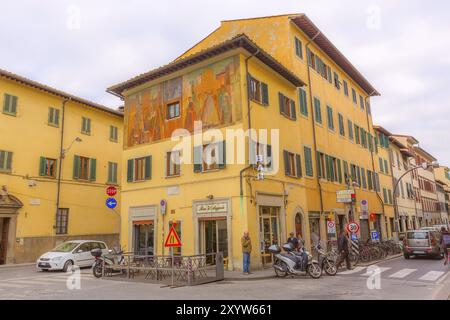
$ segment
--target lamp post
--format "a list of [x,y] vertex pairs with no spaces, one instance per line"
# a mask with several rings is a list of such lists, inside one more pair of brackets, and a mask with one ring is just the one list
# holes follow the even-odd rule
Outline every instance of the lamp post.
[[399,216],[397,198],[396,196],[398,187],[401,180],[401,179],[409,173],[413,171],[421,168],[425,170],[429,169],[430,168],[439,168],[439,162],[435,161],[430,163],[429,162],[425,162],[420,165],[411,168],[401,175],[397,180],[394,186],[393,195],[394,195],[395,209],[395,217],[396,221],[395,226],[395,230],[398,237],[399,227]]

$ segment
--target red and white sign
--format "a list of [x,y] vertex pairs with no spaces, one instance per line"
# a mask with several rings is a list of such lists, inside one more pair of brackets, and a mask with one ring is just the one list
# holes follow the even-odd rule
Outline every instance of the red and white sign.
[[106,193],[107,195],[111,197],[111,196],[115,196],[117,193],[117,188],[113,186],[109,186],[108,188],[107,186]]
[[176,224],[173,224],[172,227],[171,227],[165,242],[165,247],[180,247],[182,246],[181,241],[175,229]]
[[352,223],[347,224],[346,228],[349,233],[352,233],[357,234],[359,232],[360,228],[359,224],[355,222],[350,222]]
[[327,224],[327,233],[330,234],[336,234],[336,226],[334,221],[328,221]]

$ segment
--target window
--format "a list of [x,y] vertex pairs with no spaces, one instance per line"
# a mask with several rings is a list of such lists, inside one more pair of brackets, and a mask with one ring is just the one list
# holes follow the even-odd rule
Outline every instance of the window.
[[167,120],[175,119],[176,118],[180,117],[180,103],[181,102],[177,101],[175,102],[174,102],[167,104]]
[[127,182],[136,182],[143,181],[151,179],[152,156],[139,157],[141,158],[129,159],[127,162]]
[[368,101],[366,101],[366,108],[369,115],[371,115],[371,111],[370,102]]
[[348,120],[348,127],[349,139],[353,141],[354,139],[353,128],[353,124],[351,120]]
[[338,113],[338,120],[339,128],[339,132],[341,136],[345,136],[344,119],[342,115],[343,114]]
[[334,130],[334,126],[333,111],[331,107],[329,106],[327,106],[327,115],[328,127],[329,129]]
[[262,164],[265,168],[267,171],[271,171],[273,169],[272,166],[272,149],[271,145],[265,144],[263,144],[259,142],[255,143],[255,141],[251,141],[250,152],[250,164],[257,166],[256,155],[259,155],[263,157],[263,161]]
[[301,163],[301,159],[300,155],[292,153],[288,151],[284,150],[283,153],[284,155],[285,173],[287,176],[300,178],[302,176]]
[[355,141],[358,145],[359,144],[361,143],[360,138],[360,130],[359,126],[355,125],[354,124],[355,137]]
[[321,124],[322,122],[321,110],[320,101],[318,98],[314,98],[314,104],[315,116],[315,120],[316,122]]
[[12,152],[4,151],[0,150],[0,170],[3,171],[11,171],[12,167],[12,158],[13,154]]
[[364,110],[364,99],[361,95],[359,96],[360,100],[360,106],[361,110]]
[[89,158],[76,155],[74,157],[74,163],[73,178],[77,180],[86,180],[95,181],[96,179],[96,159]]
[[48,125],[52,126],[59,127],[59,118],[60,110],[52,107],[49,107],[48,121]]
[[381,158],[379,158],[379,162],[380,172],[383,172],[384,174],[384,168],[383,159]]
[[370,151],[372,152],[374,151],[373,144],[373,138],[372,134],[368,133],[368,146]]
[[49,158],[43,157],[41,157],[40,160],[39,174],[40,176],[49,177],[55,178],[56,176],[57,161],[58,160]]
[[340,90],[340,85],[341,87],[338,74],[335,71],[334,74],[334,84],[337,89]]
[[365,169],[363,168],[361,168],[362,185],[362,187],[365,189],[367,189],[367,182],[365,173]]
[[304,149],[305,166],[306,176],[313,177],[313,172],[312,157],[312,153],[311,148],[305,146]]
[[358,185],[361,189],[362,186],[361,171],[359,167],[357,166],[356,165],[357,181]]
[[367,148],[367,136],[366,131],[362,128],[360,128],[361,135],[360,139],[361,137],[361,145],[366,148]]
[[340,160],[335,158],[331,156],[325,155],[325,159],[327,168],[327,180],[334,182],[338,182],[336,181],[342,182],[341,164]]
[[107,183],[112,184],[117,184],[117,178],[118,172],[117,174],[118,168],[118,164],[113,162],[108,162],[108,179]]
[[368,188],[369,190],[373,190],[374,189],[372,181],[372,172],[369,170],[367,170],[367,176]]
[[317,158],[316,156],[317,163],[318,178],[325,178],[326,171],[325,166],[325,155],[322,153],[321,152],[317,152]]
[[307,53],[308,65],[315,70],[325,79],[332,83],[333,81],[332,79],[331,68],[322,61],[318,56],[313,53],[308,49],[307,48]]
[[118,140],[118,127],[112,126],[111,124],[110,129],[110,141],[117,142]]
[[194,172],[202,172],[220,169],[224,169],[226,166],[226,149],[225,141],[220,142],[207,144],[200,146],[194,146]]
[[179,176],[181,168],[180,157],[181,152],[178,150],[176,151],[170,151],[166,153],[166,177],[170,177]]
[[357,95],[355,89],[352,88],[352,95],[353,101],[356,105],[357,103]]
[[348,85],[347,81],[343,80],[344,93],[346,97],[347,96],[348,98],[349,94]]
[[374,189],[379,192],[381,190],[380,185],[379,177],[378,173],[374,172],[373,171],[374,178],[373,176]]
[[81,133],[89,135],[91,134],[91,119],[83,117],[82,118],[82,122]]
[[307,101],[306,93],[305,89],[301,88],[299,88],[299,99],[300,109],[300,113],[305,116],[308,116],[308,112]]
[[280,113],[284,115],[288,118],[292,120],[296,120],[296,112],[295,101],[285,96],[281,93],[279,93],[279,97]]
[[295,39],[295,48],[296,54],[299,58],[303,59],[302,43],[296,36]]
[[251,99],[259,103],[264,105],[268,105],[269,104],[268,91],[268,85],[252,77],[250,79],[250,99]]
[[3,113],[10,115],[14,115],[15,116],[17,112],[17,104],[18,98],[15,96],[8,94],[4,94],[3,111]]
[[389,203],[388,199],[387,192],[386,188],[383,188],[383,199],[384,203],[388,204]]
[[69,209],[65,208],[58,208],[56,216],[56,223],[55,227],[56,231],[56,234],[67,234],[68,232],[68,223]]
[[388,189],[388,196],[389,204],[393,204],[392,190]]
[[356,165],[351,164],[350,167],[350,172],[352,181],[357,182],[357,175],[356,171],[357,169]]
[[349,169],[348,163],[347,161],[343,161],[344,171],[344,183],[348,183],[350,182]]
[[385,173],[388,174],[389,174],[389,172],[388,161],[386,160],[384,160],[384,165]]

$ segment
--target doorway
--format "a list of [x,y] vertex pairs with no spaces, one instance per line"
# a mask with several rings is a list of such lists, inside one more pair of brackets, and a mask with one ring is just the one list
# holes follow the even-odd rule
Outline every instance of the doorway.
[[227,226],[227,222],[226,217],[222,219],[202,220],[200,222],[200,231],[201,247],[202,253],[207,254],[207,264],[215,264],[215,256],[212,254],[215,253],[222,252],[225,261],[228,257],[228,245]]
[[133,239],[134,243],[133,242],[134,253],[138,255],[154,255],[154,224],[153,220],[146,220],[142,221],[133,221],[133,235],[134,235]]
[[309,218],[310,232],[310,240],[311,248],[319,243],[320,239],[320,215],[318,216],[311,217]]
[[260,238],[262,262],[264,266],[266,264],[272,263],[273,258],[271,254],[268,249],[273,244],[281,245],[280,233],[279,214],[280,208],[278,207],[261,206],[259,210],[260,212]]
[[8,243],[9,230],[10,222],[10,218],[0,218],[0,265],[5,264],[6,264],[6,262]]
[[304,238],[303,227],[303,221],[301,213],[297,213],[295,217],[295,236],[301,235],[302,239]]

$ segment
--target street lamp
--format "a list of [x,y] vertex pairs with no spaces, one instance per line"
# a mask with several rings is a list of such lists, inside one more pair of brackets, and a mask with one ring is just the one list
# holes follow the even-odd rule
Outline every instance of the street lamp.
[[82,139],[78,137],[76,137],[71,143],[68,148],[64,149],[61,150],[61,158],[64,159],[66,154],[71,148],[75,142],[82,142]]
[[395,226],[395,230],[398,236],[399,228],[398,205],[396,196],[398,187],[401,180],[401,179],[409,173],[413,171],[418,169],[422,169],[426,170],[430,168],[439,168],[440,166],[438,162],[436,161],[432,161],[434,162],[424,162],[420,165],[418,165],[408,170],[403,174],[402,174],[396,182],[394,186],[393,195],[394,195],[395,207],[395,217],[396,221]]

